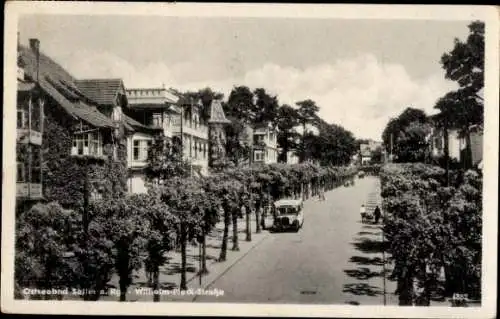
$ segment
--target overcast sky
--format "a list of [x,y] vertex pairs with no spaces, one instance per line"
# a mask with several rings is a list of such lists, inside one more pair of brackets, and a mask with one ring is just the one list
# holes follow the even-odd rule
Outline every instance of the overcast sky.
[[360,138],[381,139],[381,134],[390,117],[396,116],[409,105],[432,112],[435,101],[446,92],[455,88],[455,84],[445,80],[439,61],[442,54],[452,49],[454,38],[465,39],[468,33],[467,21],[372,20],[257,18],[210,18],[142,16],[45,16],[21,16],[19,27],[22,43],[27,44],[29,38],[40,38],[42,51],[50,56],[77,78],[95,78],[118,77],[123,79],[127,88],[140,87],[174,87],[182,90],[209,87],[228,95],[234,85],[246,85],[253,89],[261,86],[279,97],[280,103],[293,104],[300,100],[310,98],[320,106],[320,114],[327,122],[340,124]]

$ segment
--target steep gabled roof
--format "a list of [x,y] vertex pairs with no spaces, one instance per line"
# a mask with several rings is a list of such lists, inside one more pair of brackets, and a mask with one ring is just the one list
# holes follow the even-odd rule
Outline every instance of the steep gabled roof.
[[226,118],[226,117],[224,112],[220,101],[213,99],[210,108],[210,117],[208,121],[208,123],[215,124],[226,124],[231,122]]
[[[40,52],[38,81],[40,88],[54,100],[71,116],[82,120],[96,127],[114,127],[112,120],[107,117],[91,105],[95,103],[81,92],[75,84],[75,79],[62,67],[47,56]],[[19,56],[24,66],[25,75],[36,81],[37,60],[34,51],[24,46],[19,46]]]
[[88,97],[96,102],[101,105],[111,105],[115,104],[117,96],[120,91],[125,95],[125,91],[123,81],[120,79],[84,79],[80,80],[76,80],[75,83],[79,90],[85,94]]

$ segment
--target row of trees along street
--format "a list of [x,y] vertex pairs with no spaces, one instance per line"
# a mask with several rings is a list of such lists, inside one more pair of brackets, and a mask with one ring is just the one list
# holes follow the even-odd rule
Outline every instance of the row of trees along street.
[[[38,204],[17,218],[16,229],[15,283],[17,296],[21,297],[19,289],[26,287],[46,289],[71,287],[90,290],[82,297],[87,300],[99,300],[101,290],[106,288],[113,274],[119,275],[120,301],[125,301],[127,288],[132,284],[133,273],[146,265],[153,278],[153,288],[160,288],[159,269],[166,261],[167,253],[176,248],[181,248],[181,268],[180,289],[186,289],[186,248],[189,241],[196,239],[202,246],[202,272],[207,272],[205,238],[220,219],[224,222],[224,230],[220,252],[219,262],[225,261],[228,249],[229,227],[232,222],[233,229],[231,250],[238,250],[239,241],[236,223],[243,206],[245,213],[246,229],[245,240],[252,241],[252,232],[261,233],[260,219],[264,208],[273,201],[283,197],[307,198],[318,194],[320,189],[329,190],[343,184],[345,180],[352,178],[356,172],[355,168],[339,167],[321,167],[310,164],[298,164],[292,165],[273,164],[254,167],[228,169],[203,178],[187,176],[188,172],[180,168],[181,175],[153,182],[147,194],[135,194],[92,201],[89,208],[88,230],[82,229],[82,209],[69,210],[62,208],[58,203]],[[255,214],[255,226],[250,225],[250,214]],[[63,297],[46,295],[46,299]],[[154,295],[154,300],[159,302],[159,295]],[[166,164],[165,169],[172,169]]]
[[381,173],[384,220],[384,230],[394,265],[392,276],[397,282],[397,290],[400,305],[412,305],[429,306],[432,300],[438,300],[458,294],[466,296],[472,300],[479,300],[481,296],[482,178],[480,173],[469,169],[462,178],[457,174],[452,175],[451,182],[447,185],[445,170],[439,167],[421,163],[386,165]]
[[[472,126],[483,130],[484,107],[482,93],[484,82],[484,23],[477,21],[469,25],[469,35],[465,42],[456,39],[453,49],[440,58],[446,79],[457,81],[458,89],[448,93],[437,101],[435,108],[440,111],[430,120],[423,110],[409,108],[388,123],[383,135],[384,144],[388,153],[392,151],[396,164],[385,166],[381,172],[383,207],[385,212],[384,229],[395,266],[392,276],[398,281],[399,305],[417,305],[428,306],[434,298],[452,297],[457,294],[473,300],[481,300],[482,212],[482,172],[473,168],[470,132]],[[457,129],[460,137],[465,139],[466,151],[457,165],[452,165],[449,154],[448,129]],[[428,137],[432,127],[444,130],[444,157],[434,162],[430,157],[430,146]],[[457,300],[464,306],[463,300]]]

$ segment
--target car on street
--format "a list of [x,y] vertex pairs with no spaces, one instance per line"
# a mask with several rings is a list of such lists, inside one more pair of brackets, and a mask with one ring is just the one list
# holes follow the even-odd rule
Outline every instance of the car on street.
[[279,231],[290,230],[295,230],[297,233],[303,225],[304,221],[303,205],[303,201],[299,199],[283,199],[277,201],[274,203],[273,212],[274,219],[273,226],[273,230]]

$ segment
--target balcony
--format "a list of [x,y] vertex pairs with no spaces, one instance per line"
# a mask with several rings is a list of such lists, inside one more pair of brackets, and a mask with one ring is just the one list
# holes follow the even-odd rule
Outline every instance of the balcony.
[[18,128],[17,131],[17,143],[23,144],[27,144],[42,145],[42,133],[38,131],[32,129],[22,128]]
[[[195,127],[194,125],[188,125],[187,123],[183,123],[182,130],[183,135],[188,135],[196,137],[204,140],[208,139],[208,127],[205,125],[199,125]],[[171,132],[172,130],[173,135],[177,135],[181,133],[181,127],[179,123],[175,123],[170,127],[172,127]]]
[[42,145],[42,141],[43,123],[44,119],[43,112],[43,106],[44,102],[39,99],[31,97],[24,92],[18,92],[17,113],[17,143],[24,144]]

